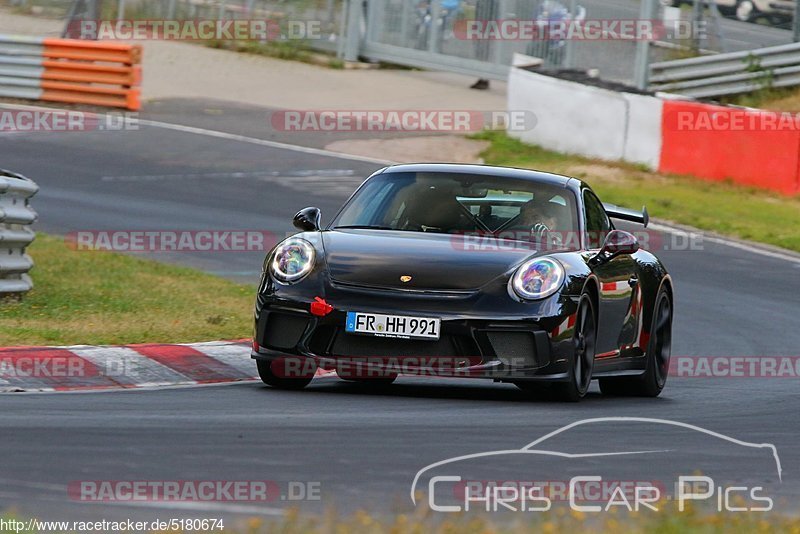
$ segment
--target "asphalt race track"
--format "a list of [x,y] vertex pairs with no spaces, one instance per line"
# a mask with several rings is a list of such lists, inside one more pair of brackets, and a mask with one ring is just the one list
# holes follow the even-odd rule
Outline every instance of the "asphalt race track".
[[[605,458],[621,480],[658,476],[666,480],[681,466],[711,465],[724,479],[743,482],[766,480],[774,489],[776,508],[796,512],[800,496],[800,448],[797,441],[799,397],[798,378],[671,378],[663,395],[656,400],[601,397],[595,386],[586,401],[575,405],[530,400],[513,386],[486,382],[404,378],[382,391],[325,377],[301,392],[274,391],[258,383],[134,392],[0,395],[0,509],[15,508],[22,514],[52,519],[206,517],[275,516],[291,504],[314,513],[333,505],[343,512],[364,508],[382,512],[411,509],[409,493],[414,475],[428,464],[454,456],[500,449],[516,449],[565,425],[587,418],[634,416],[682,421],[748,442],[774,444],[781,458],[782,481],[739,448],[721,445],[704,434],[657,424],[597,423],[558,443],[567,448],[581,444],[600,449],[611,444],[660,450],[640,460]],[[143,125],[138,131],[13,134],[0,136],[0,166],[32,177],[42,188],[33,203],[40,215],[39,230],[55,233],[102,229],[263,229],[281,237],[291,230],[291,217],[299,208],[316,204],[327,221],[356,185],[378,167],[380,163],[260,144],[255,141]],[[800,261],[771,256],[704,238],[696,250],[659,250],[677,284],[673,356],[795,356],[800,346],[800,281]],[[292,502],[278,498],[269,506],[245,503],[171,504],[80,503],[67,495],[69,482],[82,480],[272,480],[282,487],[291,481],[319,483],[321,499]],[[260,253],[200,253],[156,255],[159,259],[189,265],[241,281],[254,282],[263,259]],[[214,117],[214,130],[263,139],[256,114],[231,112]],[[499,479],[521,476],[505,464],[493,476]],[[294,143],[320,147],[319,140],[296,138]]]

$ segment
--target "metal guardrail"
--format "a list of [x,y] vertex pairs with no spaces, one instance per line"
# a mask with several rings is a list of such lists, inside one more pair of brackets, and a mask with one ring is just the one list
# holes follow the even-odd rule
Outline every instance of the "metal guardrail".
[[752,50],[656,63],[650,65],[649,90],[675,93],[696,98],[711,97],[744,93],[770,87],[783,87],[800,85],[800,43],[789,44]]
[[7,97],[125,108],[134,111],[140,107],[138,86],[141,80],[141,46],[121,43],[33,37],[0,34],[0,96]]
[[35,234],[29,226],[37,219],[37,214],[30,206],[30,199],[40,189],[35,183],[21,175],[0,169],[0,297],[11,295],[20,295],[30,290],[33,285],[28,273],[33,266],[33,262],[30,256],[26,254],[26,247],[34,240]]

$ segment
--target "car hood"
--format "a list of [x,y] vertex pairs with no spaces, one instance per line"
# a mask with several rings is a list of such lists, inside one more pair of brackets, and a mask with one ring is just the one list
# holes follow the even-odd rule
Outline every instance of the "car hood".
[[[400,231],[354,229],[323,232],[322,237],[328,271],[335,282],[376,287],[421,290],[470,290],[479,288],[496,278],[508,272],[527,258],[536,255],[536,251],[522,246],[510,247],[507,241],[503,247],[500,241],[492,238],[471,238],[459,236]],[[411,276],[411,281],[403,282],[401,277]]]

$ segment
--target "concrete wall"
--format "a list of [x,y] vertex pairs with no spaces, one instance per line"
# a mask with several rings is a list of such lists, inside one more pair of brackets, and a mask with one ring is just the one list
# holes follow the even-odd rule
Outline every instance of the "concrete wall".
[[659,162],[661,131],[661,101],[653,97],[622,93],[563,80],[512,67],[508,89],[508,107],[510,111],[522,110],[533,111],[537,118],[536,128],[524,131],[508,131],[509,135],[528,143],[536,144],[552,150],[611,160],[624,159],[656,168]]
[[632,162],[641,163],[652,169],[658,169],[662,147],[662,123],[663,103],[660,99],[650,96],[627,93],[622,93],[628,105],[628,111],[627,130],[624,143],[625,151],[622,159]]

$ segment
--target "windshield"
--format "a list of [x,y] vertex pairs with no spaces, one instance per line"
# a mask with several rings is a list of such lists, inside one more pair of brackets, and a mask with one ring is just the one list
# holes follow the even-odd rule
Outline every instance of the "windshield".
[[577,231],[577,221],[574,195],[563,187],[548,185],[526,180],[503,178],[483,175],[439,173],[386,173],[371,178],[354,196],[332,224],[333,228],[363,228],[452,234],[459,233],[480,233],[519,239],[537,239],[546,234],[553,240],[562,241],[564,233]]

